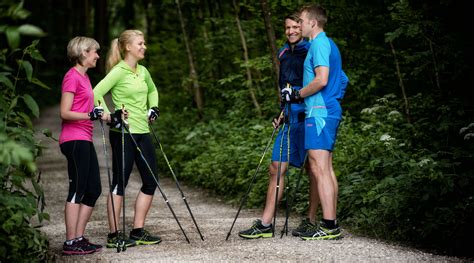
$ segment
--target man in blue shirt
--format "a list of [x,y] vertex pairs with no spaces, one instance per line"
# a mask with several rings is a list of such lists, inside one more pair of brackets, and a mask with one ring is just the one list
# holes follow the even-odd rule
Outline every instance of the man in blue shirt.
[[[295,167],[300,167],[303,165],[306,153],[305,148],[304,136],[305,128],[304,124],[305,110],[305,105],[303,99],[289,104],[285,111],[285,118],[275,119],[273,124],[276,129],[284,120],[285,124],[278,134],[274,143],[272,157],[272,162],[269,167],[269,181],[265,207],[261,219],[257,219],[251,228],[239,232],[240,237],[252,239],[263,237],[272,237],[272,221],[275,210],[276,187],[278,174],[278,168],[281,164],[279,189],[284,189],[284,177],[288,167],[288,163]],[[296,90],[301,89],[303,84],[303,66],[309,47],[309,43],[302,38],[301,29],[301,20],[296,13],[285,17],[285,32],[287,39],[287,43],[279,50],[278,57],[280,64],[280,76],[279,81],[280,89],[289,86]],[[312,175],[310,181],[312,186],[310,192],[310,206],[307,219],[303,220],[299,227],[293,231],[293,235],[298,235],[315,227],[310,223],[315,221],[316,211],[318,204],[318,196],[316,184]],[[290,150],[290,157],[288,162],[288,128],[290,133],[289,138]],[[282,198],[283,192],[282,190],[278,192],[278,202]],[[308,168],[308,174],[311,175],[311,171]]]
[[305,132],[305,148],[308,154],[310,168],[316,182],[323,213],[323,217],[317,228],[300,235],[301,239],[308,240],[337,239],[341,236],[341,231],[336,219],[336,211],[338,186],[332,164],[332,153],[335,143],[337,130],[342,116],[342,110],[339,102],[343,97],[348,80],[342,69],[342,62],[339,50],[333,40],[327,37],[324,29],[327,19],[325,9],[317,5],[310,5],[302,8],[300,17],[302,21],[302,35],[309,38],[311,45],[304,63],[303,89],[299,90],[288,88],[283,89],[281,94],[283,99],[287,101],[296,101],[304,97],[306,107]]

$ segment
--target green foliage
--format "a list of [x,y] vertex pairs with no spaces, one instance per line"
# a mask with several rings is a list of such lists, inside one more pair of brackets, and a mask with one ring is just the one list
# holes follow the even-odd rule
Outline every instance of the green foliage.
[[229,125],[229,120],[214,120],[205,125],[199,124],[191,130],[186,130],[176,135],[182,138],[183,143],[168,149],[175,158],[172,161],[172,165],[177,171],[178,176],[189,182],[204,187],[234,203],[239,200],[247,190],[253,176],[260,161],[262,162],[259,170],[256,176],[256,180],[248,199],[247,207],[256,207],[261,206],[265,199],[268,180],[268,171],[273,143],[271,142],[265,156],[261,159],[265,148],[269,142],[273,129],[268,121],[267,125],[263,125],[259,120],[250,123]]
[[[340,175],[339,180],[340,184],[339,215],[346,224],[369,235],[387,239],[408,241],[420,245],[445,249],[452,253],[455,249],[465,249],[465,243],[472,234],[472,229],[467,226],[473,219],[474,209],[473,204],[474,178],[470,169],[464,165],[473,160],[473,145],[471,141],[461,139],[449,147],[452,152],[448,158],[436,142],[436,137],[431,132],[435,129],[446,135],[441,129],[446,125],[458,130],[462,128],[461,122],[453,123],[451,119],[444,119],[448,113],[434,106],[429,106],[430,96],[411,98],[417,114],[430,108],[433,118],[415,115],[417,121],[411,124],[407,124],[400,112],[402,102],[393,95],[387,95],[377,101],[375,105],[362,111],[361,121],[355,121],[348,113],[344,119],[340,129],[335,157],[336,169]],[[466,126],[462,133],[469,133]],[[464,231],[452,231],[463,227]],[[441,118],[441,122],[434,121]]]
[[[247,96],[247,92],[233,93],[234,107],[227,111],[225,117],[204,122],[191,123],[187,122],[188,118],[182,115],[178,120],[177,116],[162,115],[158,124],[158,133],[166,135],[162,140],[165,150],[178,177],[184,180],[211,190],[217,194],[226,196],[229,201],[236,201],[245,192],[272,132],[271,124],[268,119],[267,125],[263,125],[261,120],[248,120],[248,113],[249,101],[242,98]],[[255,197],[249,200],[249,206],[260,205],[267,187],[259,187],[265,184],[267,177],[267,168],[271,153],[271,147],[262,163],[257,179],[259,186],[255,186],[251,195]],[[162,167],[164,173],[167,167]],[[162,154],[158,152],[158,157]]]
[[[31,224],[32,217],[37,216],[40,223],[43,219],[49,219],[49,215],[43,212],[44,204],[44,194],[39,182],[35,160],[42,150],[35,140],[31,116],[39,118],[39,107],[34,98],[30,95],[24,92],[23,88],[28,85],[47,87],[43,83],[34,77],[32,61],[45,61],[37,49],[38,41],[34,41],[31,45],[21,50],[17,49],[20,43],[20,35],[40,35],[41,29],[27,24],[16,27],[9,25],[1,25],[6,36],[11,49],[2,50],[0,54],[0,89],[3,95],[0,99],[0,149],[0,260],[11,262],[36,261],[46,260],[47,256],[48,242],[46,237]],[[10,7],[6,13],[0,12],[15,20],[27,17],[29,13],[22,8],[22,2]],[[4,17],[0,17],[2,22]]]
[[19,24],[16,22],[24,20],[30,16],[30,12],[23,8],[23,1],[20,1],[20,3],[13,4],[13,0],[12,2],[6,1],[0,5],[2,13],[1,12],[0,19],[3,21],[8,20],[11,22],[7,24],[0,24],[0,33],[5,34],[8,44],[12,50],[17,49],[20,45],[21,35],[28,36],[41,37],[45,35],[42,29],[34,25],[28,24]]

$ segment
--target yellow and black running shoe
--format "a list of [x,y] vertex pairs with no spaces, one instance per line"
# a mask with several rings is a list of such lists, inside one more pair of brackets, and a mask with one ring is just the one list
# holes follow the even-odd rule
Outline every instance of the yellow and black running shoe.
[[106,247],[109,248],[118,248],[116,247],[120,246],[121,242],[124,242],[126,247],[132,247],[136,245],[135,241],[131,239],[126,237],[122,232],[117,232],[119,233],[114,233],[108,234]]
[[151,233],[146,230],[143,229],[137,233],[134,233],[133,229],[130,233],[130,239],[134,240],[137,245],[148,245],[157,244],[161,242],[161,237],[152,235]]
[[239,232],[239,236],[243,238],[249,239],[264,238],[271,238],[272,236],[272,225],[266,226],[268,227],[263,226],[262,222],[260,219],[256,219],[254,223],[251,228]]
[[292,231],[292,235],[295,236],[299,236],[304,233],[309,232],[316,229],[316,225],[312,223],[311,223],[309,218],[304,218],[300,223],[297,228]]

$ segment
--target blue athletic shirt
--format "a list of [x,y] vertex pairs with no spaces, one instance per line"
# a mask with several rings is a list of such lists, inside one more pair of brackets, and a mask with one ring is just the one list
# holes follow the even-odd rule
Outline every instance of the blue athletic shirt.
[[[278,57],[280,64],[280,69],[279,82],[280,90],[286,87],[287,83],[291,85],[294,89],[299,90],[302,88],[303,80],[303,66],[310,44],[309,42],[303,39],[298,43],[294,46],[293,51],[288,43],[288,42],[280,49],[278,53]],[[301,103],[291,103],[291,110],[290,123],[294,123],[298,122],[298,113],[304,112],[305,108],[305,104]],[[288,113],[286,109],[286,115]]]
[[[322,118],[326,118],[341,119],[342,115],[342,110],[339,102],[344,95],[348,81],[348,78],[342,70],[342,62],[339,50],[333,40],[327,37],[325,32],[320,32],[314,39],[310,40],[311,45],[304,63],[303,87],[307,86],[316,76],[314,71],[317,66],[324,66],[329,68],[328,82],[326,86],[314,94],[305,98],[306,110],[306,118],[315,117],[317,122],[322,121]],[[323,121],[321,127],[324,127]]]

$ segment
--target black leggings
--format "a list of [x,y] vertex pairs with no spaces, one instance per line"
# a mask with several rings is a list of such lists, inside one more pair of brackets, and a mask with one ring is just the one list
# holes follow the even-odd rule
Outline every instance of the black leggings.
[[[149,169],[143,160],[133,141],[128,133],[124,133],[125,172],[123,176],[125,177],[125,188],[127,185],[133,168],[133,164],[136,163],[142,182],[141,192],[148,195],[153,195],[156,190],[157,184],[153,178],[153,174],[157,177],[156,179],[158,180],[157,166],[156,162],[155,151],[151,138],[149,134],[131,134],[137,143],[143,155],[150,167],[153,173],[150,173]],[[109,136],[112,150],[113,166],[113,171],[112,190],[115,194],[123,196],[124,194],[122,175],[122,135],[120,132],[110,131]]]
[[77,140],[62,143],[60,146],[61,152],[66,156],[68,164],[69,189],[68,194],[67,201],[73,203],[80,203],[93,208],[101,193],[101,185],[98,161],[95,149],[93,143],[89,141]]

